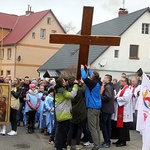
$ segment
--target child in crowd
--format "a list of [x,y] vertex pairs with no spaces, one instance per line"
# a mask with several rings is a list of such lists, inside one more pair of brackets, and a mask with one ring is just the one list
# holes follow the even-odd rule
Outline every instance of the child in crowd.
[[39,123],[39,129],[40,127],[42,134],[44,131],[44,135],[48,134],[47,133],[46,124],[46,111],[44,106],[45,100],[45,99],[48,94],[47,92],[43,92],[43,94],[41,98],[41,101],[39,109],[40,114]]
[[41,102],[40,97],[38,91],[36,88],[36,85],[34,84],[30,84],[29,86],[30,88],[26,96],[26,101],[28,108],[27,106],[28,118],[28,133],[32,133],[34,132],[34,128],[35,118],[36,111],[39,107],[40,105],[40,100]]
[[53,87],[48,90],[48,95],[45,99],[44,108],[45,106],[46,114],[46,123],[47,131],[50,135],[54,126],[54,101],[53,103],[54,97],[53,98],[54,94],[54,88]]

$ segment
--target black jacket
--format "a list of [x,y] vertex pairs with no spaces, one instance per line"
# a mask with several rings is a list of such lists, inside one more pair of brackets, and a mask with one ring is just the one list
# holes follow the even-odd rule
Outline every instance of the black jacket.
[[112,83],[111,82],[106,84],[105,84],[103,93],[102,94],[102,107],[101,112],[106,113],[110,113],[110,114],[114,113],[114,95],[115,97],[114,92],[114,88]]
[[20,99],[20,102],[24,102],[24,98],[26,98],[26,94],[29,89],[29,84],[27,84],[23,83],[21,87],[21,91],[19,99]]

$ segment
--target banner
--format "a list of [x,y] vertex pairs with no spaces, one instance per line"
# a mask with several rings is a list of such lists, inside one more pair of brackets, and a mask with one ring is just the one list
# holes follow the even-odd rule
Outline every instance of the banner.
[[0,126],[1,124],[5,124],[9,123],[10,109],[10,85],[8,84],[0,84]]
[[[149,129],[146,128],[150,127],[150,123],[149,126],[147,125],[150,119],[150,81],[144,72],[143,74],[141,87],[140,94],[138,101],[138,108],[137,123],[136,130],[140,132],[142,134],[142,138],[143,144],[142,150],[150,150],[150,142],[148,142],[147,138],[150,139],[150,137],[147,136],[150,136],[146,133]],[[150,130],[149,133],[150,135]]]

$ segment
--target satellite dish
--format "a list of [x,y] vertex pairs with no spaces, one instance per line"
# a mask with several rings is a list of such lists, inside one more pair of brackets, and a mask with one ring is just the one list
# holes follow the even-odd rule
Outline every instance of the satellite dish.
[[102,59],[99,64],[102,68],[103,67],[106,65],[107,61],[107,59],[106,58],[102,58]]

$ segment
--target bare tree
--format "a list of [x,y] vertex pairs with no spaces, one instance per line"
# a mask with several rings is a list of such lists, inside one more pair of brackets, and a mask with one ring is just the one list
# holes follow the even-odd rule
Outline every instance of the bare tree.
[[76,27],[72,25],[72,22],[70,22],[67,24],[65,24],[61,22],[61,24],[64,29],[66,33],[75,32]]
[[69,65],[71,66],[67,66],[69,67],[65,69],[62,73],[62,75],[69,76],[75,76],[76,78],[77,68],[75,65]]

